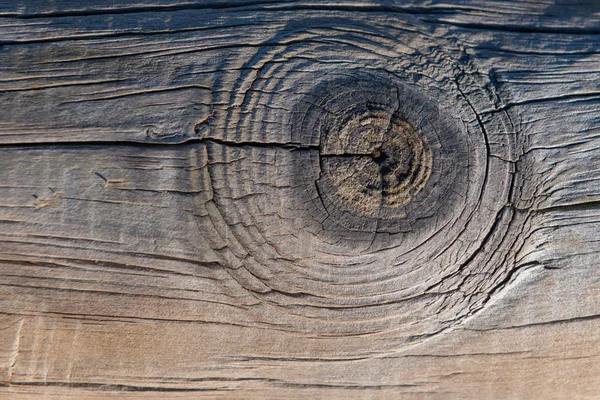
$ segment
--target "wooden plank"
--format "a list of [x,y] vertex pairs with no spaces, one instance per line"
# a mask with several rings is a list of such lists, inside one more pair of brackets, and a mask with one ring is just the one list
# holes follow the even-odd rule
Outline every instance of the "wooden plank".
[[467,0],[456,3],[375,1],[355,3],[242,1],[238,2],[76,2],[62,0],[50,3],[22,1],[0,4],[0,381],[0,395],[12,398],[178,397],[185,398],[593,398],[600,389],[599,366],[599,225],[600,69],[598,4]]

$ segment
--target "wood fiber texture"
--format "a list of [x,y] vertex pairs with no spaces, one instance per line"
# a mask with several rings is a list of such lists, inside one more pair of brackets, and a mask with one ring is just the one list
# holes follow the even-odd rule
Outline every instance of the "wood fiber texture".
[[56,398],[391,399],[591,399],[600,397],[600,5],[597,1],[345,1],[70,1],[0,0],[0,399]]

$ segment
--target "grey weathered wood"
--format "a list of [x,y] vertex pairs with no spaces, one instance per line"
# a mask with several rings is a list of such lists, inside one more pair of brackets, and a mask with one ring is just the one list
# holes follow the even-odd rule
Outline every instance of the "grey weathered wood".
[[[437,2],[186,2],[175,0],[135,2],[23,1],[0,2],[0,397],[20,398],[55,397],[360,398],[594,398],[600,391],[599,283],[600,115],[600,6],[592,2],[509,2],[465,0],[451,5]],[[361,104],[373,92],[382,98],[376,128],[386,132],[385,118],[398,111],[425,117],[442,144],[428,138],[434,160],[448,160],[439,176],[451,181],[432,217],[419,214],[427,204],[387,223],[373,220],[387,215],[363,199],[356,219],[344,214],[359,179],[350,183],[340,204],[332,193],[345,180],[322,175],[327,167],[318,157],[330,157],[331,170],[340,171],[377,158],[364,142],[334,138],[326,151],[312,129],[320,124],[340,125],[312,106],[341,112],[330,99],[343,92],[355,97],[340,102]]]

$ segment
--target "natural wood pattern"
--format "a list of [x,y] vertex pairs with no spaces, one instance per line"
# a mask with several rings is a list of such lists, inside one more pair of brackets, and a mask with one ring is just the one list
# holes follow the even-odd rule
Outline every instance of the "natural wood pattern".
[[[434,1],[327,2],[231,1],[45,2],[18,0],[0,5],[0,398],[332,398],[595,398],[600,392],[600,276],[598,272],[600,181],[600,5],[590,2],[462,0],[451,5]],[[398,164],[385,156],[402,153]]]

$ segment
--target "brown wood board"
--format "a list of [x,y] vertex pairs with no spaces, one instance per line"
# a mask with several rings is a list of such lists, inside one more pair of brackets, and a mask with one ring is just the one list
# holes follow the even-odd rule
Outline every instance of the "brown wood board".
[[600,218],[600,5],[593,1],[408,1],[346,2],[312,1],[33,1],[0,1],[0,398],[358,398],[549,398],[598,398],[600,391]]

